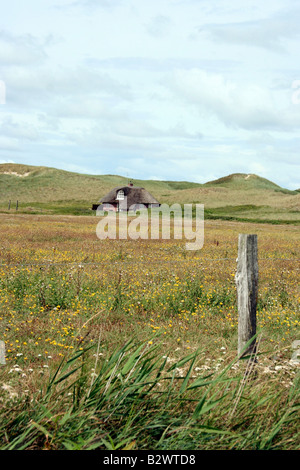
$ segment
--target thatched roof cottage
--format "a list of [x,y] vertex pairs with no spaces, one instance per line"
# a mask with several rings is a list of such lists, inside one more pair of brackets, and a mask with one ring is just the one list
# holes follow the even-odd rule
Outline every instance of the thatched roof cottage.
[[138,210],[145,207],[147,208],[158,207],[161,205],[148,191],[141,187],[135,187],[131,182],[126,186],[117,187],[113,189],[100,200],[98,204],[93,204],[93,210],[105,210],[103,211],[112,210],[117,212],[122,211],[127,211],[130,209],[134,211]]

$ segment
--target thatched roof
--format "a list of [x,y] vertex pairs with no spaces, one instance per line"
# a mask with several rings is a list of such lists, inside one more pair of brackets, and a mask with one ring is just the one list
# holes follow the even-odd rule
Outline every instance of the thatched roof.
[[127,199],[127,208],[135,204],[159,204],[159,202],[146,190],[144,188],[132,186],[120,186],[122,187],[117,187],[113,189],[107,194],[98,202],[103,203],[108,203],[112,204],[118,202],[122,202],[116,198],[118,193],[121,189],[124,193],[124,195]]

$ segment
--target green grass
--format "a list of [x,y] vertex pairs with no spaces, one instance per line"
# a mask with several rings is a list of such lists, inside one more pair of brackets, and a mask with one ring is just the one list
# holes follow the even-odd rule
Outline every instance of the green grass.
[[16,204],[10,206],[10,210],[7,204],[0,203],[0,211],[7,214],[33,214],[40,215],[44,214],[59,215],[86,215],[90,216],[94,214],[90,206],[89,201],[84,201],[74,199],[76,200],[60,200],[49,202],[38,202],[18,203],[18,208]]
[[[205,219],[210,220],[222,220],[246,222],[261,223],[266,223],[274,225],[283,224],[289,224],[300,225],[300,211],[296,210],[287,211],[283,209],[279,209],[275,210],[267,206],[258,206],[251,204],[244,205],[230,206],[223,206],[215,208],[204,208]],[[53,202],[40,202],[18,203],[18,210],[12,204],[9,211],[7,205],[0,202],[0,212],[8,214],[12,214],[16,213],[23,214],[48,215],[46,214],[57,215],[70,215],[87,216],[96,215],[95,211],[91,211],[91,206],[87,200],[60,200]],[[193,213],[195,216],[195,209]]]
[[[299,431],[297,418],[299,410],[299,389],[297,379],[284,401],[278,394],[274,383],[267,387],[253,376],[247,379],[242,366],[240,373],[233,376],[229,373],[237,360],[232,361],[218,373],[200,373],[195,371],[200,351],[187,355],[171,365],[167,361],[168,356],[159,344],[137,343],[131,340],[110,354],[99,354],[101,340],[99,336],[98,348],[83,349],[64,359],[34,397],[12,399],[3,405],[0,428],[0,450],[15,450],[43,449],[52,450],[127,450],[131,449],[146,450],[218,450],[277,450],[285,448],[299,449]],[[293,435],[293,445],[290,441],[289,435]]]
[[210,209],[205,209],[204,213],[207,220],[222,220],[246,222],[259,223],[265,223],[274,225],[285,224],[300,225],[300,211],[291,211],[287,212],[286,210],[280,209],[275,210],[267,206],[256,206],[252,204],[248,205],[227,206]]

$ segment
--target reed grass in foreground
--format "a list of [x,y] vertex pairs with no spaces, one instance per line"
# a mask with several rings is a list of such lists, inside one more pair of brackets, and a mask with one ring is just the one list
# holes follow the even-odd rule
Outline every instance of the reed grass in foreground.
[[219,449],[252,450],[299,449],[299,378],[295,378],[294,382],[285,395],[278,393],[277,382],[264,379],[256,370],[249,375],[245,375],[245,360],[237,367],[236,360],[227,364],[220,372],[208,373],[196,367],[201,351],[194,352],[175,362],[171,361],[157,338],[155,344],[127,342],[124,346],[107,356],[100,353],[100,337],[97,348],[92,347],[76,352],[72,357],[63,360],[57,369],[34,396],[26,394],[3,401],[1,407],[0,441],[2,450],[33,450],[38,449],[59,450],[63,449],[74,450],[111,449],[130,450],[215,450]]

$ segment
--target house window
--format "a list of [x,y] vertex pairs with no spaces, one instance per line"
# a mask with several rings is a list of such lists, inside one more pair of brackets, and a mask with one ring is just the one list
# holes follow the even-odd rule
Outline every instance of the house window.
[[116,200],[117,199],[118,200],[124,200],[124,192],[125,191],[122,190],[118,191]]

